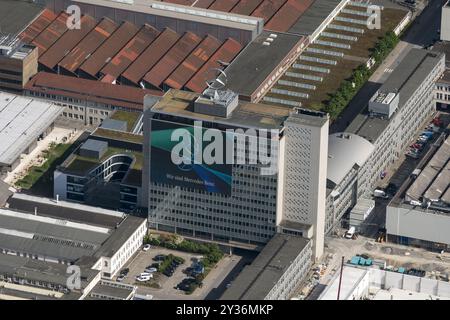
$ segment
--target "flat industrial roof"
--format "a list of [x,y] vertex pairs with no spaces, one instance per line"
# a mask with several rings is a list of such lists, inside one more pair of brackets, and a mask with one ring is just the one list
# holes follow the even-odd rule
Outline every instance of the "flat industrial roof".
[[[422,49],[417,49],[413,48],[408,54],[389,76],[389,77],[379,90],[379,92],[389,93],[393,92],[397,92],[400,98],[398,109],[403,108],[406,103],[429,75],[432,69],[436,67],[443,55],[438,53],[432,52]],[[363,112],[359,114],[346,130],[349,132],[355,133],[373,143],[378,139],[388,125],[392,118],[398,114],[398,110],[390,119],[383,119],[376,117],[369,117],[367,108]]]
[[42,6],[28,1],[4,0],[0,0],[0,27],[1,33],[6,34],[18,35],[21,31],[29,25],[44,9]]
[[177,117],[182,117],[190,119],[208,121],[225,124],[224,125],[248,128],[280,129],[284,122],[289,116],[292,110],[291,108],[275,106],[264,104],[247,103],[241,101],[237,107],[228,118],[207,115],[196,113],[191,109],[194,102],[200,95],[196,93],[171,89],[153,106],[152,111],[156,113],[160,113]]
[[308,36],[313,34],[322,24],[326,19],[335,9],[343,0],[315,0],[309,7],[300,17],[295,23],[287,32],[292,33]]
[[294,260],[299,256],[308,244],[308,240],[304,238],[281,234],[276,234],[268,243],[254,261],[244,269],[232,283],[232,284],[221,297],[222,300],[263,300],[291,265]]
[[111,234],[111,230],[107,228],[94,226],[75,222],[36,215],[28,213],[23,213],[6,209],[0,209],[0,246],[4,249],[19,252],[25,252],[50,258],[67,260],[73,262],[83,256],[93,254]]
[[47,102],[32,99],[2,92],[0,92],[0,163],[7,165],[12,165],[27,149],[33,142],[37,141],[38,137],[53,123],[62,111],[62,108]]
[[243,96],[251,97],[271,74],[276,71],[285,59],[300,45],[304,38],[300,36],[286,33],[281,33],[264,31],[253,41],[242,50],[242,51],[225,70],[227,77],[227,87]]
[[39,215],[59,219],[68,220],[81,223],[108,228],[114,228],[124,219],[124,213],[105,209],[97,207],[89,206],[72,202],[60,201],[56,202],[56,200],[28,195],[23,193],[14,193],[12,197],[8,200],[9,208],[26,212],[32,212],[36,209]]
[[145,95],[163,96],[163,92],[156,90],[150,90],[106,83],[95,80],[90,80],[50,73],[40,72],[35,76],[26,84],[25,89],[46,94],[53,94],[76,98],[83,100],[93,101],[110,105],[118,106],[132,110],[143,111],[143,103]]
[[115,283],[108,281],[100,280],[89,293],[85,300],[114,299],[125,300],[130,298],[134,290],[134,287],[130,285],[126,285]]

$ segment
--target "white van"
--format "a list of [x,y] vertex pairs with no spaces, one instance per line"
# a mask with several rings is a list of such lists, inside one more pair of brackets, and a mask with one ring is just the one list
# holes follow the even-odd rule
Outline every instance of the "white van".
[[352,239],[354,235],[356,230],[355,231],[355,227],[352,226],[345,234],[345,238],[350,239]]

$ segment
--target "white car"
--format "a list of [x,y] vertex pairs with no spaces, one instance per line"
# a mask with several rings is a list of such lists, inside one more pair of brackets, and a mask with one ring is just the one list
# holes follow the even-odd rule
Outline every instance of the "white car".
[[141,277],[148,277],[152,278],[153,276],[153,274],[148,272],[143,272],[138,276]]
[[150,274],[158,271],[158,269],[153,267],[149,268],[148,268],[143,271],[147,272],[150,273]]
[[149,244],[147,244],[143,246],[143,251],[148,251],[151,247],[151,245]]
[[139,282],[144,282],[148,281],[153,277],[147,276],[139,276],[135,279]]

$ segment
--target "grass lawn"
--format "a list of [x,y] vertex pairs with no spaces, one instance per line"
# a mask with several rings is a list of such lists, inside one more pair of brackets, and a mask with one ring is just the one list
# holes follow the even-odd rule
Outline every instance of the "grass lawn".
[[132,130],[137,121],[140,116],[140,113],[136,112],[130,112],[118,110],[118,111],[113,112],[115,113],[111,116],[111,119],[122,121],[125,121],[127,124],[127,130],[130,131]]

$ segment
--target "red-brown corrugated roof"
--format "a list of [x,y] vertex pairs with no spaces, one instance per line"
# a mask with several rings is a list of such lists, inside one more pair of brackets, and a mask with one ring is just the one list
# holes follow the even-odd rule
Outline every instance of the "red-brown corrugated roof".
[[216,0],[209,8],[209,9],[214,10],[226,12],[230,12],[233,8],[239,1],[240,0]]
[[283,6],[265,25],[265,29],[269,30],[273,30],[281,32],[287,32],[295,23],[300,17],[310,6],[315,0],[288,0]]
[[35,38],[56,19],[57,15],[52,11],[46,8],[39,16],[39,17],[32,22],[19,36],[21,40],[27,44],[32,42]]
[[100,72],[103,75],[108,75],[112,76],[116,79],[126,70],[157,37],[159,35],[159,31],[152,27],[148,25],[144,25],[138,33],[126,45]]
[[77,70],[79,66],[83,63],[88,56],[89,56],[116,30],[117,26],[113,21],[107,18],[103,18],[97,26],[69,53],[59,64],[59,66],[73,73]]
[[214,53],[219,48],[221,43],[215,38],[211,35],[207,35],[197,47],[175,70],[163,83],[171,88],[180,89],[186,84]]
[[251,15],[254,11],[264,0],[241,0],[233,9],[231,12],[237,14],[247,15],[247,16]]
[[140,80],[145,76],[147,72],[151,70],[153,67],[168,51],[180,38],[180,37],[176,32],[169,28],[166,28],[147,48],[129,67],[121,76],[126,79],[135,84],[139,84]]
[[125,46],[136,34],[140,29],[130,22],[124,22],[90,57],[80,66],[79,70],[84,72],[93,77],[95,77],[102,68]]
[[148,83],[156,87],[160,87],[164,81],[184,60],[192,51],[194,49],[195,49],[202,39],[196,35],[191,32],[186,32],[180,39],[164,56],[149,72],[145,75],[144,80]]
[[67,54],[94,28],[97,24],[94,18],[90,16],[86,15],[81,18],[80,23],[80,28],[78,29],[69,30],[62,35],[45,53],[41,55],[39,59],[39,63],[51,69],[53,69],[64,57]]
[[52,46],[68,29],[66,24],[68,16],[65,12],[61,12],[55,20],[36,37],[31,43],[38,47],[38,51],[40,56]]
[[26,84],[25,89],[35,92],[42,92],[48,94],[60,95],[80,99],[84,99],[126,108],[133,110],[143,111],[144,96],[148,94],[158,96],[162,96],[164,92],[155,90],[144,90],[144,89],[105,83],[95,80],[90,80],[67,76],[43,72],[39,72],[35,77]]
[[252,14],[252,16],[257,17],[263,18],[265,23],[270,20],[270,18],[288,1],[286,0],[264,0]]
[[207,88],[206,81],[210,80],[212,79],[208,79],[210,71],[211,69],[220,67],[218,61],[227,62],[231,62],[235,58],[242,48],[241,44],[234,39],[228,38],[223,44],[209,60],[205,63],[190,81],[186,84],[186,88],[194,92],[201,93]]

